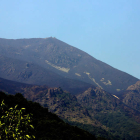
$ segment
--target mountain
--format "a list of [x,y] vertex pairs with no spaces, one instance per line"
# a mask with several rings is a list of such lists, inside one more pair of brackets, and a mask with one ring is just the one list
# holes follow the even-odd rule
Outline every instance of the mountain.
[[139,84],[138,79],[124,72],[118,70],[96,59],[84,52],[59,40],[51,37],[43,39],[39,38],[33,39],[19,39],[15,40],[11,39],[0,39],[0,89],[8,94],[22,93],[23,96],[29,100],[40,103],[44,107],[48,108],[48,110],[56,114],[66,122],[84,129],[97,136],[102,136],[108,139],[115,139],[140,140],[140,124],[139,95]]
[[[97,86],[105,90],[114,94],[116,94],[120,91],[124,90],[129,86],[137,82],[139,79],[136,78],[124,72],[118,70],[94,58],[88,54],[80,50],[61,41],[55,38],[49,37],[51,38],[47,38],[19,39],[0,39],[0,55],[2,55],[10,58],[11,59],[16,59],[24,61],[26,61],[28,68],[28,62],[30,65],[30,63],[38,65],[38,73],[41,74],[40,69],[44,68],[45,70],[49,70],[66,78],[78,80]],[[29,74],[28,72],[27,75],[26,79],[22,79],[22,82],[26,83],[28,78],[31,74],[33,70],[31,67]],[[39,83],[39,80],[36,78],[31,81],[30,80],[30,84]],[[5,77],[4,71],[1,71],[1,75],[4,75],[3,78],[9,78],[7,77],[9,76]],[[17,78],[14,78],[15,74],[13,72],[13,78],[9,79],[11,80],[15,80]],[[5,64],[8,66],[4,60],[1,64]],[[12,73],[13,69],[12,71],[8,71],[7,74]],[[26,72],[22,74],[26,76]],[[12,69],[10,65],[9,64],[10,69]],[[52,76],[53,79],[56,76]]]
[[137,82],[133,85],[129,86],[124,92],[120,94],[120,98],[122,101],[124,103],[130,107],[136,110],[140,111],[140,81]]

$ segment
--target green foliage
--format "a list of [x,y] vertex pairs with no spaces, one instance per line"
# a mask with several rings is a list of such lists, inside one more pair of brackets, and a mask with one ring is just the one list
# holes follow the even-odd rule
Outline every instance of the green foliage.
[[105,113],[107,114],[103,113],[99,113],[96,115],[95,116],[96,119],[109,128],[110,133],[116,137],[118,137],[120,139],[125,139],[130,140],[134,139],[136,140],[140,140],[140,124],[136,123],[135,120],[134,120],[128,116],[127,116],[122,112],[117,112],[113,111],[115,112]]
[[65,120],[65,122],[66,122],[71,125],[74,126],[76,126],[87,131],[92,134],[96,136],[97,138],[97,140],[103,139],[104,140],[117,140],[115,137],[108,132],[101,128],[102,127],[97,127],[92,125],[86,124],[75,122],[73,122]]
[[6,106],[4,102],[5,101],[2,101],[1,106],[1,111],[2,115],[1,113],[0,126],[0,139],[5,140],[27,140],[35,138],[35,137],[36,136],[32,135],[32,131],[34,128],[32,124],[31,123],[31,117],[30,117],[31,115],[23,113],[25,112],[25,108],[21,108],[19,111],[17,108],[17,104],[13,109],[12,107],[7,110]]

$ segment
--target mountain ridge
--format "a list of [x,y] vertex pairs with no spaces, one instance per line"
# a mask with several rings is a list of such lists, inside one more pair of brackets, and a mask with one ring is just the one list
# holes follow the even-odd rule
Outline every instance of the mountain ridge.
[[28,61],[50,70],[62,76],[67,78],[79,80],[99,87],[104,89],[109,92],[116,94],[120,91],[124,90],[129,86],[137,82],[139,79],[136,78],[126,73],[116,69],[101,61],[96,59],[85,52],[59,40],[55,38],[49,38],[43,39],[39,38],[35,39],[20,39],[14,40],[0,39],[0,54],[3,55],[7,56],[10,58],[15,58],[21,60]]

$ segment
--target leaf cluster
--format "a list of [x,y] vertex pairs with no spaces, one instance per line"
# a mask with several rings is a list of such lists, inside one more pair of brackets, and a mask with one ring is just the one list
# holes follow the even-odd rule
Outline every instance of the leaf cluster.
[[18,110],[17,107],[18,106],[17,104],[14,108],[12,107],[8,109],[5,104],[4,101],[2,101],[0,110],[1,110],[0,127],[0,139],[7,140],[28,140],[36,137],[33,135],[32,134],[33,130],[31,129],[34,129],[33,125],[31,123],[31,119],[30,114],[25,114],[24,111],[25,113],[25,108],[22,108]]

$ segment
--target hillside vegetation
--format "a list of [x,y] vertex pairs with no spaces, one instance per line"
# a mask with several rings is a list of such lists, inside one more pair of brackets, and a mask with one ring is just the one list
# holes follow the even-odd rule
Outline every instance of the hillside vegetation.
[[14,96],[10,95],[6,95],[5,93],[1,92],[0,93],[0,103],[3,99],[8,108],[9,107],[13,107],[18,104],[18,108],[26,108],[26,113],[30,113],[33,114],[32,119],[32,123],[34,127],[35,133],[34,131],[35,139],[38,140],[67,140],[86,140],[84,139],[92,140],[96,140],[95,136],[89,133],[88,132],[78,128],[78,127],[71,126],[63,121],[54,114],[50,113],[47,108],[45,108],[41,107],[38,103],[34,103],[30,101],[28,101],[19,93]]
[[122,140],[120,139],[134,140],[132,139],[139,140],[140,138],[140,112],[137,110],[133,109],[123,103],[121,98],[113,95],[97,87],[98,88],[90,88],[88,89],[84,92],[75,96],[70,93],[66,91],[63,91],[62,88],[50,88],[46,86],[29,85],[15,82],[6,80],[4,79],[0,79],[0,90],[2,90],[10,94],[14,94],[18,92],[21,92],[25,98],[32,101],[40,103],[43,106],[48,108],[48,110],[56,114],[66,122],[72,125],[78,126],[79,127],[93,134],[97,137],[99,136],[104,137],[108,139],[117,139]]

